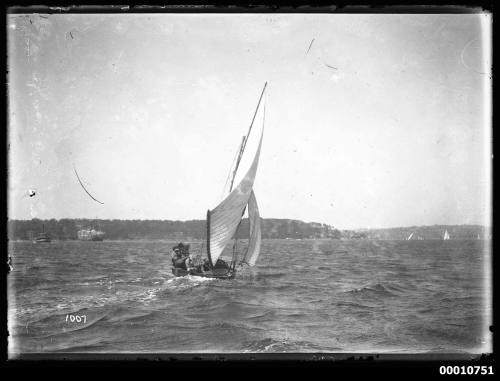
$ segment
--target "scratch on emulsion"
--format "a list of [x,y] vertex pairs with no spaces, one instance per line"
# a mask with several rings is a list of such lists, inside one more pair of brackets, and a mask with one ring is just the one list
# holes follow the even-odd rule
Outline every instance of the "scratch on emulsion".
[[306,55],[308,54],[315,39],[314,37],[311,41],[311,42],[307,50]]
[[471,67],[466,64],[464,58],[464,54],[466,50],[472,42],[476,40],[476,38],[473,38],[465,45],[461,52],[460,56],[462,65],[466,68],[478,74],[485,75],[488,73],[478,71]]

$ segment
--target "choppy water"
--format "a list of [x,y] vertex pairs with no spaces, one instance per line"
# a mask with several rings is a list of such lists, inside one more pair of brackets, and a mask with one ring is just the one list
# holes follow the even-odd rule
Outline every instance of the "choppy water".
[[[9,353],[48,352],[159,352],[164,353],[205,352],[368,352],[372,353],[465,352],[482,353],[491,351],[490,325],[492,312],[490,285],[484,281],[490,267],[489,242],[481,241],[338,241],[316,240],[264,240],[261,255],[255,268],[246,268],[233,280],[209,280],[197,277],[174,278],[170,269],[169,252],[172,242],[53,242],[49,244],[14,242],[8,245],[15,266],[8,279]],[[66,321],[67,314],[85,316],[86,322]]]

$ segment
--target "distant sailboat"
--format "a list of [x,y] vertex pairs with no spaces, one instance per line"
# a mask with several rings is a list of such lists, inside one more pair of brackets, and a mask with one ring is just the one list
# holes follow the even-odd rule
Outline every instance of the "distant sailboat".
[[[239,264],[254,265],[260,253],[261,237],[260,217],[257,202],[252,188],[256,175],[263,136],[263,126],[255,154],[248,170],[237,186],[233,190],[233,185],[258,109],[267,85],[267,81],[263,89],[248,132],[242,141],[230,184],[229,193],[223,201],[215,208],[207,211],[206,228],[206,249],[207,259],[203,265],[198,264],[200,270],[188,272],[189,271],[173,266],[172,271],[175,276],[184,276],[190,274],[203,277],[212,278],[231,279],[235,276],[238,257],[234,246],[232,258],[229,264],[220,259],[223,252],[235,235],[246,210],[248,210],[249,230],[249,236],[248,247]],[[202,260],[200,255],[198,263]]]
[[50,236],[46,233],[44,229],[44,225],[42,225],[42,232],[37,235],[33,241],[33,243],[50,243],[51,241],[51,240]]
[[412,236],[413,238],[414,233],[413,231],[407,238],[407,240],[411,240]]
[[446,230],[443,237],[443,240],[449,240],[450,238],[450,236],[447,230]]

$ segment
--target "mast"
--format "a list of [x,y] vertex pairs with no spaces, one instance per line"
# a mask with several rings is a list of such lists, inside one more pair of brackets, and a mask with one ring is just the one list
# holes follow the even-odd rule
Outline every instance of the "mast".
[[241,159],[245,145],[246,140],[246,136],[243,136],[239,151],[238,156],[235,167],[232,174],[232,178],[229,190],[229,194],[231,192],[236,174],[237,169],[241,160]]
[[242,155],[246,145],[246,143],[250,134],[254,121],[259,107],[265,90],[267,86],[267,82],[265,82],[265,84],[260,96],[258,103],[251,122],[247,135],[243,137],[242,145],[240,151],[233,174],[230,186],[230,188],[229,192],[231,192],[233,185],[236,173],[240,163]]
[[214,265],[212,262],[212,260],[210,252],[210,210],[207,210],[207,219],[206,217],[207,223],[206,222],[207,230],[207,255],[211,269],[213,269]]

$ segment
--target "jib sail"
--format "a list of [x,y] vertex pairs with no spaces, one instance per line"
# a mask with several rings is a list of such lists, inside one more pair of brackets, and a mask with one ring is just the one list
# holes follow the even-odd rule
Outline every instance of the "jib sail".
[[249,239],[247,251],[245,255],[242,260],[242,262],[254,266],[260,252],[261,238],[261,230],[260,217],[257,203],[255,195],[252,190],[249,200],[248,205],[249,234]]

